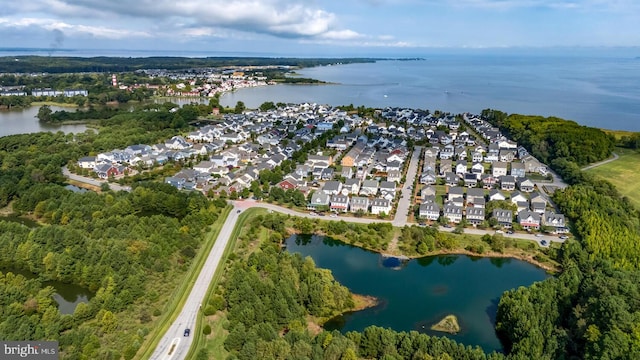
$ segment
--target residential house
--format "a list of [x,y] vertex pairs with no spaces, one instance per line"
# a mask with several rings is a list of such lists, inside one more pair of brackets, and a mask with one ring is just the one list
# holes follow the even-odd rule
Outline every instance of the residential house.
[[387,181],[391,182],[400,183],[402,178],[402,174],[401,171],[397,170],[392,170],[387,173]]
[[493,162],[492,165],[492,174],[493,176],[498,178],[502,176],[506,176],[507,174],[507,163],[503,162]]
[[123,175],[127,169],[125,166],[117,164],[97,164],[94,170],[97,175],[102,179],[106,179],[111,177],[115,177]]
[[519,190],[525,192],[533,192],[535,187],[534,183],[530,180],[525,178],[519,178],[517,182]]
[[463,207],[461,206],[455,205],[455,204],[451,202],[447,202],[444,207],[444,209],[443,216],[450,222],[456,223],[456,224],[461,222],[463,213]]
[[430,170],[421,173],[420,175],[419,182],[422,184],[428,184],[426,185],[436,184],[437,180],[437,178],[434,171]]
[[464,185],[469,188],[473,188],[477,186],[478,182],[478,179],[476,175],[472,173],[465,173],[463,176]]
[[502,227],[511,228],[513,219],[513,214],[511,210],[499,209],[494,209],[492,213],[492,218],[496,219],[498,225]]
[[419,208],[419,212],[418,216],[421,218],[433,221],[437,221],[439,219],[440,215],[440,207],[437,203],[433,202],[428,202],[430,203],[422,203]]
[[449,144],[443,147],[439,153],[439,156],[441,160],[447,160],[452,159],[455,153],[455,148],[453,145]]
[[325,194],[332,195],[336,195],[340,193],[342,189],[343,184],[341,182],[337,181],[327,181],[323,187],[322,190]]
[[359,179],[355,179],[349,178],[350,179],[346,179],[344,185],[342,189],[342,193],[357,195],[359,193],[360,187],[360,181]]
[[321,180],[326,181],[333,179],[334,175],[334,169],[330,168],[326,168],[322,170],[321,175]]
[[510,169],[510,174],[516,178],[524,178],[526,174],[525,173],[525,164],[521,162],[512,162],[510,163],[511,171]]
[[475,163],[479,163],[483,162],[484,158],[483,153],[479,151],[474,151],[472,154],[472,162]]
[[513,191],[510,195],[510,201],[514,204],[521,202],[528,201],[528,198],[523,194],[519,191]]
[[390,214],[392,209],[391,203],[392,202],[386,199],[376,198],[371,203],[371,213],[375,215],[386,214],[386,215]]
[[519,212],[525,210],[529,210],[530,208],[529,200],[524,200],[526,201],[519,201],[515,202],[517,208],[516,211]]
[[545,211],[545,212],[542,218],[542,224],[543,226],[552,228],[552,233],[566,233],[569,231],[567,227],[565,222],[565,218],[563,214],[558,214],[551,211]]
[[352,167],[342,167],[341,174],[341,176],[347,179],[353,178],[354,174],[353,169]]
[[308,209],[313,210],[314,210],[320,207],[329,207],[330,201],[330,195],[320,191],[317,191],[312,194],[310,202],[307,206]]
[[364,180],[360,188],[359,194],[365,196],[375,196],[378,192],[379,185],[377,180]]
[[457,186],[460,180],[460,179],[456,174],[452,172],[449,172],[445,174],[445,183],[449,186]]
[[78,166],[84,169],[91,169],[95,168],[96,164],[96,157],[94,156],[89,156],[85,157],[81,157],[77,162]]
[[499,179],[491,174],[483,174],[481,177],[483,188],[488,189],[493,189],[495,186],[499,181]]
[[475,174],[478,180],[480,180],[483,174],[485,169],[483,164],[481,163],[474,163],[471,168],[471,173]]
[[296,180],[291,178],[287,178],[285,179],[279,183],[277,185],[284,190],[289,190],[296,189],[298,186],[298,184]]
[[434,196],[436,195],[436,191],[435,187],[431,186],[424,186],[420,191],[420,197],[422,200],[422,202],[425,202],[425,199],[428,197]]
[[539,214],[543,214],[546,210],[546,206],[547,202],[545,198],[539,193],[537,192],[533,192],[530,199],[531,205],[531,210]]
[[330,201],[330,208],[332,211],[341,212],[346,212],[348,211],[349,203],[349,198],[348,196],[340,195],[332,195]]
[[457,187],[452,187],[450,188],[448,193],[447,194],[447,201],[453,203],[457,206],[463,206],[464,202],[464,188],[460,187],[455,186]]
[[396,188],[396,184],[394,182],[386,181],[382,181],[379,188],[382,195],[391,194],[392,196],[391,198],[395,197]]
[[505,175],[500,177],[500,188],[505,191],[511,191],[515,190],[515,186],[516,184],[515,179],[513,176],[509,175]]
[[317,164],[320,163],[324,163],[323,167],[327,167],[331,165],[333,162],[333,160],[331,156],[316,155],[308,155],[307,158],[307,162],[311,164],[313,166],[321,166]]
[[370,202],[369,198],[365,197],[361,197],[355,196],[351,198],[350,203],[350,211],[354,213],[359,211],[360,209],[364,212],[368,212],[369,210]]
[[485,210],[484,208],[476,207],[467,207],[466,210],[466,218],[469,223],[475,226],[476,225],[481,224],[485,219]]
[[521,157],[521,162],[524,163],[525,167],[525,171],[528,173],[540,173],[544,175],[546,174],[547,170],[546,171],[546,166],[539,161],[531,155],[527,155],[522,158]]
[[179,190],[183,188],[184,184],[186,181],[184,178],[168,177],[166,178],[165,179],[165,183],[169,184],[179,189]]
[[201,161],[201,162],[193,166],[193,169],[198,172],[207,174],[211,174],[212,171],[216,166],[217,165],[210,161]]
[[500,190],[496,189],[491,189],[489,193],[489,201],[502,201],[506,200],[506,198],[502,192]]
[[466,198],[467,206],[470,206],[479,207],[475,205],[482,205],[483,208],[485,203],[485,198],[484,189],[474,188],[470,188],[472,189],[467,189]]
[[449,172],[453,172],[452,161],[450,160],[441,160],[440,163],[439,172],[440,176],[444,176]]
[[501,162],[505,162],[509,163],[513,161],[515,158],[515,150],[500,150],[499,155],[499,161]]
[[538,213],[527,210],[523,210],[518,213],[517,218],[518,223],[525,229],[533,229],[538,230],[540,226],[541,221],[541,217]]
[[192,144],[187,141],[186,139],[181,136],[175,136],[166,142],[165,141],[165,146],[170,149],[177,150],[183,150],[192,147]]
[[459,160],[456,162],[455,173],[458,174],[463,174],[467,172],[468,166],[466,160]]

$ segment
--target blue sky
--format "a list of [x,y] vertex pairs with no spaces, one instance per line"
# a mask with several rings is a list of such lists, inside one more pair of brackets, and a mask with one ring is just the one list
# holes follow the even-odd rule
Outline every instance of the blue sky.
[[289,0],[31,0],[27,2],[4,0],[0,10],[0,47],[34,47],[45,48],[165,50],[203,52],[255,53],[303,56],[347,56],[377,54],[417,54],[430,49],[471,49],[527,47],[581,47],[640,46],[640,1],[635,0],[322,0],[293,1]]

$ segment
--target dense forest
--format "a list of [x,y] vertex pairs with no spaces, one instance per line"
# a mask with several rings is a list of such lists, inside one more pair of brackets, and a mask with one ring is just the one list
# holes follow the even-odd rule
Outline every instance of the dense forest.
[[200,58],[178,57],[143,57],[135,58],[113,57],[72,57],[12,56],[10,57],[0,57],[0,72],[11,73],[67,73],[90,72],[129,72],[142,69],[161,69],[174,70],[213,67],[256,66],[276,66],[299,67],[309,67],[336,64],[375,62],[374,58],[279,58],[257,57],[212,57]]
[[508,137],[526,148],[543,163],[553,165],[553,160],[564,159],[581,166],[610,157],[614,147],[615,139],[599,129],[579,125],[575,122],[553,117],[548,117],[513,114],[508,115],[498,110],[486,109],[482,111],[482,116],[495,126],[499,127]]
[[579,170],[582,165],[609,157],[614,143],[613,138],[598,130],[560,119],[506,114],[486,109],[483,114],[493,123],[531,151],[533,155],[550,164],[571,186],[556,191],[552,198],[560,210],[570,220],[576,240],[565,243],[558,254],[558,260],[565,270],[558,276],[530,286],[509,291],[502,296],[498,309],[496,329],[505,346],[510,359],[640,359],[640,268],[640,217],[637,210],[608,182],[594,179]]
[[[135,354],[158,317],[167,298],[178,285],[192,259],[196,254],[210,225],[219,218],[226,204],[218,200],[211,201],[198,193],[183,193],[168,185],[159,183],[137,183],[131,192],[75,193],[64,188],[61,167],[71,160],[88,154],[138,143],[154,143],[174,135],[179,128],[186,125],[170,119],[143,117],[135,113],[125,113],[101,122],[102,128],[97,134],[92,131],[78,134],[44,133],[0,137],[0,206],[12,206],[15,212],[29,216],[44,226],[31,228],[12,222],[0,221],[0,269],[14,269],[39,274],[39,279],[29,280],[5,272],[0,278],[0,338],[8,340],[50,339],[59,341],[64,359],[130,358]],[[48,279],[84,286],[95,294],[88,303],[79,305],[73,315],[61,315],[52,297],[53,290],[40,284]]]

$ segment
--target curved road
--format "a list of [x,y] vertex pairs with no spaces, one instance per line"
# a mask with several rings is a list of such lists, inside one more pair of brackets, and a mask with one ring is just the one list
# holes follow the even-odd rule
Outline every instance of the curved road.
[[606,164],[613,161],[617,160],[619,157],[616,153],[612,153],[613,157],[606,160],[604,160],[584,167],[580,170],[587,170]]
[[[199,310],[216,270],[220,264],[224,251],[230,238],[239,216],[237,207],[234,206],[222,227],[211,251],[180,313],[168,330],[164,335],[150,359],[167,360],[179,360],[185,359],[192,344],[193,335]],[[184,336],[184,332],[187,328],[191,330],[191,336]]]
[[131,186],[122,186],[118,184],[112,183],[105,180],[100,180],[78,175],[72,173],[68,170],[67,166],[63,166],[62,171],[63,175],[72,180],[84,183],[95,186],[100,187],[104,184],[108,184],[111,189],[115,191],[131,191]]

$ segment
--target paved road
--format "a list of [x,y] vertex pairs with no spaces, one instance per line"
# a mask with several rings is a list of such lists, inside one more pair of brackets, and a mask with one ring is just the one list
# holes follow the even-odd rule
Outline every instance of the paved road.
[[400,189],[401,197],[398,203],[394,219],[392,222],[393,226],[402,227],[406,225],[413,198],[412,195],[414,191],[407,189],[408,186],[412,186],[416,177],[418,165],[422,148],[417,145],[411,157],[408,169],[404,179],[406,179],[404,188]]
[[163,337],[152,355],[150,359],[156,360],[181,360],[185,358],[192,344],[193,334],[191,336],[184,336],[185,329],[189,328],[192,333],[195,331],[196,320],[200,307],[204,299],[215,272],[218,267],[223,254],[239,216],[238,208],[234,207],[223,225],[212,249],[180,313]]
[[[234,202],[234,206],[240,209],[246,209],[254,207],[264,208],[273,211],[289,215],[294,216],[331,221],[338,221],[343,220],[347,222],[362,223],[366,224],[382,222],[393,223],[392,221],[367,218],[361,218],[342,216],[337,217],[312,215],[306,212],[300,212],[277,205],[268,203],[260,202],[253,200],[243,200]],[[519,232],[512,234],[503,234],[504,236],[519,239],[535,241],[539,244],[541,240],[560,242],[565,242],[557,236],[549,235],[545,235],[541,237],[532,234]],[[487,230],[472,228],[465,228],[464,233],[479,235],[489,234],[493,235],[496,230]],[[439,231],[453,232],[453,227],[448,228],[440,226]]]
[[616,160],[620,157],[615,153],[612,153],[613,157],[606,160],[595,163],[592,164],[584,167],[580,170],[588,170],[605,164]]
[[131,186],[122,186],[118,184],[114,183],[110,183],[105,180],[100,180],[74,174],[71,173],[65,165],[62,169],[63,175],[69,178],[69,179],[84,183],[95,186],[100,187],[104,184],[108,184],[111,189],[115,191],[131,191]]

